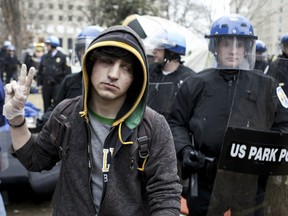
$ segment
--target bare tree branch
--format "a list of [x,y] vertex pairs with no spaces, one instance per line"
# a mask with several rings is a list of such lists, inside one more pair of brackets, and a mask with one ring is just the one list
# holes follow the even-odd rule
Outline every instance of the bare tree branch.
[[21,56],[20,55],[22,48],[22,16],[20,8],[20,0],[2,0],[1,3],[2,14],[3,14],[5,24],[10,37],[11,37],[11,42],[16,46],[17,50],[17,56]]

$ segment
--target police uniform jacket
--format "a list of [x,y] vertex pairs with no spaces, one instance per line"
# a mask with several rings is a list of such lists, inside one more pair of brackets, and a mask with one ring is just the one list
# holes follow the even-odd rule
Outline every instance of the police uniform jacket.
[[270,75],[276,79],[279,83],[283,83],[287,85],[288,85],[288,56],[283,53],[283,54],[278,56],[271,64],[267,73],[269,75]]
[[37,75],[37,79],[38,85],[44,85],[42,84],[55,85],[60,84],[60,83],[66,75],[70,74],[71,70],[70,66],[68,66],[66,61],[66,57],[63,53],[58,50],[56,54],[52,57],[51,52],[44,54],[42,57]]
[[187,147],[191,147],[191,134],[195,142],[195,147],[208,157],[219,157],[222,144],[224,140],[224,136],[227,125],[234,127],[241,127],[259,130],[274,130],[287,132],[288,125],[287,112],[279,103],[279,101],[275,94],[277,83],[272,77],[253,71],[232,71],[226,72],[221,70],[211,69],[207,69],[188,79],[182,86],[177,95],[173,104],[171,115],[168,121],[172,131],[177,152],[181,161],[182,150]]
[[190,76],[197,74],[193,70],[181,64],[179,66],[175,71],[167,75],[163,75],[162,71],[163,65],[158,63],[150,64],[149,71],[149,75],[150,75],[149,79],[150,83],[149,88],[149,92],[148,105],[155,110],[166,117],[168,116],[171,108],[172,103],[178,91],[182,85],[185,80]]

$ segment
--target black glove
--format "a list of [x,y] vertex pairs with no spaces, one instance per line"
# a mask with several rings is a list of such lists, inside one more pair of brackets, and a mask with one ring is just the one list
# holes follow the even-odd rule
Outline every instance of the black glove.
[[203,154],[199,151],[194,150],[190,148],[186,149],[184,149],[183,152],[182,157],[183,155],[182,166],[182,177],[183,179],[187,179],[192,173],[196,173],[199,169],[204,167],[205,161],[205,155]]

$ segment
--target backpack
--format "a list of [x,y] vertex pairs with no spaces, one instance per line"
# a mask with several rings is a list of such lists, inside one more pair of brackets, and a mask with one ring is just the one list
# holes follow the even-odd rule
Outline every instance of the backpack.
[[[156,112],[154,112],[151,108],[147,107],[144,114],[142,122],[139,127],[137,127],[132,139],[137,141],[132,145],[133,150],[138,151],[135,156],[136,156],[135,161],[137,161],[138,167],[138,171],[137,175],[140,182],[141,188],[141,197],[142,195],[144,209],[149,209],[148,198],[148,194],[146,188],[147,183],[148,179],[144,171],[145,166],[149,156],[150,142],[150,138],[152,134],[152,128],[155,117]],[[53,142],[58,146],[59,150],[60,158],[62,158],[66,156],[68,150],[68,146],[62,146],[62,140],[66,139],[70,135],[65,130],[71,126],[68,117],[71,113],[73,109],[73,104],[74,100],[70,100],[65,103],[61,103],[57,106],[62,106],[62,110],[54,116],[53,123],[52,131],[50,136]],[[63,143],[68,143],[64,141]],[[65,137],[62,135],[65,134]]]
[[[142,123],[138,128],[137,126],[136,144],[135,148],[138,148],[138,170],[143,173],[147,160],[149,156],[150,138],[149,139],[152,130],[151,125],[152,125],[151,120],[153,119],[153,115],[152,110],[149,108],[145,110],[143,121],[143,125]],[[66,136],[63,138],[63,134],[65,134],[66,128],[71,127],[69,122],[68,117],[71,113],[73,109],[73,100],[67,100],[62,109],[60,113],[54,117],[55,122],[52,128],[52,131],[50,136],[52,140],[58,147],[60,151],[60,158],[64,158],[67,152],[68,146],[62,146],[62,141]]]

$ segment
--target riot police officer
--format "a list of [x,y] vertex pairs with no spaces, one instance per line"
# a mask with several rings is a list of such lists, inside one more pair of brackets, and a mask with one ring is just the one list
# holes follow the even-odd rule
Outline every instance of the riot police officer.
[[13,78],[13,80],[17,80],[18,74],[18,68],[19,70],[22,64],[19,60],[16,55],[16,49],[14,45],[11,45],[7,47],[7,55],[4,62],[4,68],[6,75],[6,83],[10,82]]
[[44,105],[44,113],[56,97],[57,89],[62,81],[66,75],[71,74],[71,67],[67,63],[66,59],[66,55],[57,49],[60,45],[60,39],[55,36],[49,36],[45,42],[48,52],[42,56],[37,75],[37,84],[42,87],[42,94]]
[[282,35],[280,39],[280,45],[282,52],[282,54],[278,55],[276,59],[272,60],[272,61],[269,68],[268,74],[274,77],[279,83],[284,83],[282,84],[287,85],[288,81],[288,33],[286,33]]
[[[75,42],[75,47],[72,56],[72,65],[76,65],[78,62],[80,67],[83,55],[93,39],[97,37],[100,32],[103,31],[103,28],[99,26],[88,26],[84,28],[83,28],[81,32],[78,35]],[[60,89],[57,95],[55,102],[55,106],[63,100],[67,98],[72,98],[77,96],[81,94],[82,90],[82,73],[80,70],[79,73],[74,73],[65,77],[63,81],[61,83]]]
[[267,57],[265,53],[266,53],[267,49],[266,45],[263,41],[259,40],[256,40],[256,60],[254,69],[258,70],[264,73],[267,73],[268,69],[269,69],[268,64]]
[[27,68],[34,67],[36,70],[37,73],[39,67],[42,56],[44,54],[44,50],[45,44],[41,42],[37,42],[39,43],[34,44],[30,51],[28,51],[25,55],[24,60],[24,64],[26,64]]
[[[193,193],[194,189],[192,185],[188,193],[188,202],[189,214],[194,216],[205,215],[207,214],[215,179],[217,168],[217,162],[219,158],[227,126],[242,127],[253,129],[271,130],[271,129],[287,131],[287,119],[281,119],[278,110],[279,102],[274,102],[275,98],[275,87],[277,84],[273,78],[254,70],[255,58],[255,42],[257,38],[254,34],[253,27],[248,19],[238,14],[230,14],[220,18],[213,23],[210,33],[207,37],[209,40],[209,49],[212,53],[215,59],[215,67],[207,69],[199,73],[185,81],[178,93],[173,104],[171,113],[168,121],[173,134],[177,155],[182,165],[182,171],[186,177],[196,173],[198,182],[197,188],[199,193]],[[256,201],[253,196],[242,199],[242,203],[249,205],[251,200]],[[223,203],[219,203],[226,208],[230,208],[233,212],[236,208],[233,204]],[[211,215],[220,215],[214,211]],[[212,160],[207,160],[207,158],[212,158]]]
[[81,67],[79,72],[68,75],[64,78],[60,84],[58,93],[55,99],[51,105],[47,110],[42,117],[42,119],[38,119],[37,128],[39,129],[45,124],[54,108],[58,105],[57,104],[64,100],[64,99],[76,97],[82,93],[82,78],[81,63],[83,55],[93,39],[97,37],[100,32],[104,30],[101,26],[88,26],[84,28],[78,35],[76,39],[74,49],[72,55],[72,65],[77,65]]
[[3,44],[3,45],[0,50],[0,78],[1,78],[3,83],[5,84],[9,82],[10,81],[8,81],[6,76],[7,76],[5,69],[6,63],[6,59],[8,55],[8,51],[7,48],[13,44],[9,41],[5,41]]
[[146,49],[153,49],[152,53],[154,58],[154,63],[150,64],[149,69],[149,82],[150,80],[149,89],[149,94],[148,105],[155,110],[167,118],[170,111],[172,102],[181,86],[185,80],[189,77],[194,75],[195,73],[193,70],[183,65],[184,61],[181,61],[181,56],[185,56],[186,50],[186,42],[184,36],[175,31],[171,29],[166,28],[162,28],[156,33],[151,38],[145,39],[144,44],[146,45]]

